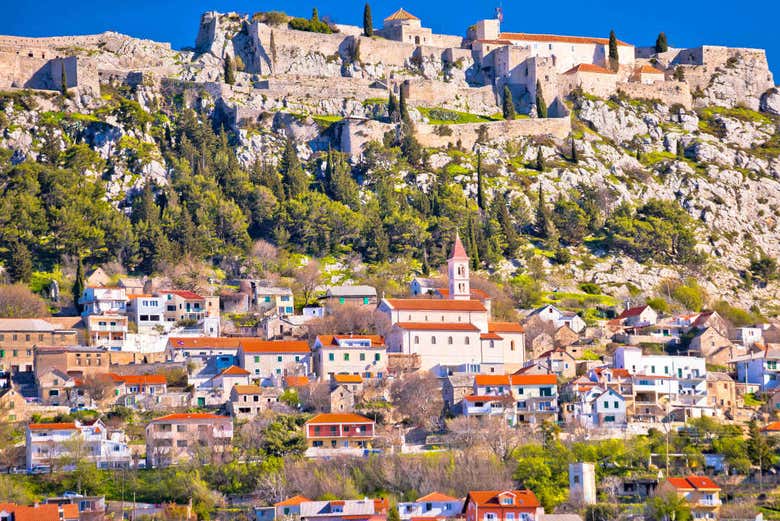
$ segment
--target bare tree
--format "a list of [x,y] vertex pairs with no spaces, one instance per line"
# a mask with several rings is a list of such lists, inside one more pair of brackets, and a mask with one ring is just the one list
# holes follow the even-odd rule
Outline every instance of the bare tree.
[[322,274],[319,262],[312,259],[303,267],[295,271],[294,278],[299,291],[302,295],[304,300],[304,305],[307,305],[313,297],[316,290],[322,283]]
[[328,382],[311,382],[307,387],[300,388],[299,397],[305,409],[318,412],[329,412],[330,408],[330,390]]
[[50,315],[48,307],[43,299],[29,290],[24,284],[12,284],[10,285],[0,285],[0,317],[5,318],[28,318],[45,317]]
[[255,276],[265,276],[274,266],[278,262],[279,253],[278,248],[272,244],[264,240],[258,240],[253,245],[251,250],[249,262],[251,263],[250,269],[250,273]]
[[530,439],[531,435],[524,426],[518,428],[510,426],[504,417],[495,416],[479,419],[462,416],[448,421],[447,422],[448,437],[459,446],[469,448],[476,448],[481,447],[489,451],[501,461],[509,461],[515,449]]
[[318,335],[331,334],[376,334],[384,336],[390,330],[390,321],[385,314],[375,310],[360,306],[346,304],[340,306],[336,306],[329,315],[319,319],[313,320],[307,323],[308,340],[313,341]]
[[437,430],[441,425],[443,401],[440,385],[438,379],[428,372],[418,372],[396,380],[393,383],[390,390],[393,403],[401,414],[407,418],[411,424],[428,431]]
[[95,375],[87,375],[83,380],[81,387],[83,390],[95,404],[102,404],[102,402],[110,396],[110,392],[117,386],[110,376],[102,374],[97,374]]

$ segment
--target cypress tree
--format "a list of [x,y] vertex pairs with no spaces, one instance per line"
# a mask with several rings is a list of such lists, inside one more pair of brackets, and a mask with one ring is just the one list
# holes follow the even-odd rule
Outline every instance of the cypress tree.
[[400,90],[399,111],[401,121],[406,124],[410,123],[411,119],[409,115],[406,98],[406,92],[403,86]]
[[373,24],[372,20],[371,7],[367,1],[364,7],[363,18],[363,29],[365,37],[369,37],[373,36]]
[[315,6],[312,11],[312,14],[311,21],[317,23],[315,22],[319,22],[319,17],[318,10]]
[[576,143],[573,135],[571,138],[571,152],[572,162],[576,164],[577,162],[578,164],[578,158],[577,154]]
[[235,83],[235,73],[233,63],[230,55],[226,55],[224,62],[224,79],[225,83],[232,85]]
[[484,210],[484,194],[483,177],[481,163],[481,152],[479,149],[477,152],[477,170],[476,168],[477,176],[477,202],[480,209]]
[[536,213],[536,222],[537,232],[540,237],[546,239],[548,247],[552,249],[557,246],[559,234],[552,218],[551,212],[544,200],[543,192],[541,183],[540,182],[538,194],[538,201]]
[[635,153],[635,157],[637,161],[641,161],[641,150],[638,148],[637,148]]
[[496,208],[496,215],[502,230],[504,236],[506,240],[506,245],[505,254],[512,255],[516,252],[520,245],[519,237],[511,218],[508,208],[508,198],[506,193],[501,197],[494,198],[494,204]]
[[393,92],[391,90],[389,97],[387,108],[389,117],[392,122],[398,122],[400,118],[399,109],[399,105],[398,100]]
[[668,45],[667,38],[664,32],[660,32],[658,36],[656,41],[655,46],[656,53],[662,53],[668,51]]
[[503,117],[508,120],[512,120],[516,118],[516,113],[513,99],[511,91],[508,85],[505,85],[503,91],[503,100],[502,107]]
[[611,69],[616,72],[619,68],[619,58],[617,40],[614,30],[611,30],[609,37],[609,61]]
[[685,157],[685,152],[684,147],[681,140],[679,138],[676,145],[676,155],[678,159],[684,159]]
[[83,310],[83,306],[77,302],[82,295],[84,291],[85,287],[84,275],[83,270],[83,265],[81,257],[79,255],[77,266],[76,273],[72,289],[73,298],[74,304],[80,314]]
[[548,111],[541,86],[540,80],[537,80],[536,87],[536,104],[537,116],[540,118],[548,118]]
[[280,164],[280,171],[285,192],[286,197],[290,199],[294,198],[306,191],[308,187],[308,179],[306,174],[303,170],[298,157],[297,152],[291,139],[288,139],[282,157]]
[[535,162],[535,167],[537,171],[542,172],[543,172],[545,167],[545,163],[543,153],[541,147],[539,147],[537,152],[537,156]]
[[277,51],[275,41],[274,31],[271,31],[270,37],[270,41],[269,45],[270,49],[272,63],[272,67],[274,67],[277,60]]
[[65,65],[65,61],[60,59],[61,67],[61,93],[66,96],[68,95],[68,83],[66,70]]

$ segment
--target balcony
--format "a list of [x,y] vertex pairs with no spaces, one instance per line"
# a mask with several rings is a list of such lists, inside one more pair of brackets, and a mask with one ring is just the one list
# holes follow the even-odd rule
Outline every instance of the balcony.
[[722,503],[720,499],[701,499],[696,502],[692,505],[695,507],[719,507]]

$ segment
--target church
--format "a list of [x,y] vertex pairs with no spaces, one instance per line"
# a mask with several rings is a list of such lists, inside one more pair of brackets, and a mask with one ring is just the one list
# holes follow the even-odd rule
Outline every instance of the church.
[[482,292],[471,292],[469,258],[458,235],[456,236],[452,253],[448,261],[448,271],[449,285],[446,291],[438,291],[431,297],[397,299],[393,298],[382,299],[377,309],[389,316],[391,328],[386,338],[388,352],[419,356],[420,370],[429,370],[440,376],[453,372],[506,374],[522,368],[524,360],[524,332],[520,323],[491,321],[489,299],[482,298]]

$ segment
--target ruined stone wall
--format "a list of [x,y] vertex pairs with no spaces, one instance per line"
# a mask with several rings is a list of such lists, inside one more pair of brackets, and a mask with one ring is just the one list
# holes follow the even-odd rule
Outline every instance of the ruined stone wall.
[[522,119],[485,123],[474,123],[444,126],[421,124],[414,125],[417,139],[424,147],[441,147],[454,146],[460,141],[461,145],[469,150],[476,144],[480,128],[484,127],[487,131],[488,139],[492,141],[505,141],[526,136],[536,136],[549,135],[561,139],[566,138],[571,132],[571,118],[549,118],[545,119]]
[[667,106],[671,106],[675,104],[681,104],[687,109],[691,109],[693,105],[693,101],[690,89],[687,83],[674,81],[659,82],[651,84],[645,84],[634,82],[619,82],[616,86],[617,90],[635,99],[658,100]]
[[578,88],[584,92],[602,98],[608,98],[617,92],[616,86],[618,79],[617,74],[607,74],[585,73],[580,72],[561,75],[558,80],[559,94],[561,97],[565,97],[573,91]]
[[419,79],[405,81],[403,89],[406,89],[407,101],[410,106],[441,107],[484,115],[490,115],[499,110],[499,102],[492,86],[478,87],[459,87],[442,81]]

